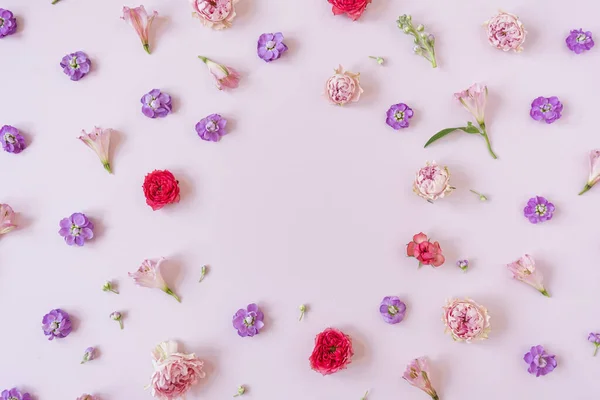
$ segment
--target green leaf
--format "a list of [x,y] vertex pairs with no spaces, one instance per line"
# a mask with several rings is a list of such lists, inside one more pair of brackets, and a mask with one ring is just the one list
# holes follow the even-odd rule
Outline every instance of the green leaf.
[[481,134],[481,133],[478,128],[471,124],[472,125],[470,125],[466,127],[457,128],[467,133],[474,134]]
[[449,128],[442,130],[438,132],[430,138],[424,146],[425,148],[431,144],[432,143],[452,132],[458,130],[462,130],[469,129],[466,127],[463,127],[459,128]]

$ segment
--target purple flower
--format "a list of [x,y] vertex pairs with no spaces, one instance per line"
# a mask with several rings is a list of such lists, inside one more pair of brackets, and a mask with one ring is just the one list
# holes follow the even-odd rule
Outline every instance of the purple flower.
[[64,73],[69,76],[72,81],[77,81],[84,77],[90,70],[91,62],[88,57],[84,52],[79,51],[69,54],[63,57],[60,65],[63,69]]
[[529,365],[528,372],[537,376],[535,377],[543,376],[549,373],[555,369],[557,365],[557,361],[555,359],[555,355],[552,355],[546,352],[544,348],[540,345],[531,347],[530,351],[524,355],[524,361]]
[[3,149],[7,152],[17,154],[21,152],[26,146],[24,138],[20,133],[17,128],[9,125],[4,125],[0,130],[0,140],[2,144]]
[[93,232],[94,226],[83,213],[74,213],[68,218],[62,219],[59,224],[60,226],[59,234],[65,238],[65,242],[70,245],[84,246],[85,240],[89,240],[93,238]]
[[589,31],[584,32],[581,28],[578,30],[571,30],[569,35],[566,39],[566,43],[569,49],[577,54],[581,54],[582,52],[590,50],[595,44],[592,37],[592,33]]
[[24,393],[20,392],[17,388],[13,388],[11,389],[2,391],[1,396],[1,400],[31,400],[31,397],[29,393]]
[[396,296],[385,296],[381,302],[379,310],[385,322],[391,324],[397,324],[403,320],[406,312],[406,305]]
[[537,196],[530,199],[529,200],[526,207],[524,209],[524,216],[529,219],[530,222],[535,224],[539,222],[543,222],[551,219],[555,210],[554,204],[550,202],[542,196]]
[[0,38],[10,35],[15,33],[17,28],[17,22],[12,12],[6,9],[0,8]]
[[81,364],[83,364],[94,359],[95,357],[95,349],[94,347],[90,347],[85,350],[83,358],[81,362]]
[[412,109],[403,103],[399,103],[391,106],[385,115],[387,115],[386,122],[389,126],[396,130],[403,128],[407,128],[409,125],[409,120],[414,114]]
[[142,107],[142,113],[146,116],[150,118],[159,118],[166,117],[171,111],[171,98],[169,94],[163,93],[158,89],[153,89],[148,93],[144,95],[141,99]]
[[267,62],[273,61],[278,59],[284,52],[288,50],[287,46],[283,42],[284,38],[283,33],[280,32],[276,33],[265,33],[261,35],[258,40],[257,47],[257,53],[260,58]]
[[468,269],[469,265],[469,261],[465,259],[466,260],[458,260],[456,264],[456,265],[464,271],[465,271]]
[[260,329],[262,329],[264,325],[263,320],[265,315],[259,309],[256,304],[252,303],[247,306],[247,309],[239,309],[233,317],[233,325],[237,330],[240,337],[251,337],[259,333]]
[[72,327],[71,321],[68,314],[60,309],[53,309],[47,314],[43,317],[42,323],[42,327],[45,335],[48,336],[48,340],[52,340],[55,338],[63,338],[67,336],[71,333]]
[[559,97],[554,96],[547,98],[542,96],[537,98],[532,102],[531,106],[530,115],[533,119],[538,121],[543,120],[548,124],[552,123],[561,118],[561,113],[563,109],[563,105],[558,98]]
[[592,342],[595,346],[595,350],[593,354],[593,356],[597,356],[596,355],[600,346],[600,333],[592,333],[594,332],[590,333],[588,337],[588,341]]
[[227,121],[218,114],[212,114],[200,120],[196,125],[195,128],[198,134],[203,140],[216,142],[219,141],[222,136],[226,134],[225,128]]

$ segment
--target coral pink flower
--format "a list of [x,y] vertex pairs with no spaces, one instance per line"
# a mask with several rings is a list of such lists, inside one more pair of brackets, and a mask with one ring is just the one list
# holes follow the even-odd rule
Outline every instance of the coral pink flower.
[[192,385],[196,384],[199,379],[205,378],[206,374],[203,370],[203,361],[197,358],[195,354],[186,354],[177,352],[177,343],[173,341],[163,342],[156,346],[152,353],[154,372],[151,378],[152,395],[159,400],[173,400],[183,398]]
[[453,299],[448,302],[444,309],[444,314],[442,319],[446,328],[446,332],[449,332],[455,341],[465,341],[468,343],[474,340],[480,340],[487,339],[488,335],[491,330],[488,312],[484,307],[469,299]]
[[509,270],[512,274],[514,278],[531,286],[537,290],[545,296],[550,297],[550,295],[545,288],[543,284],[543,277],[540,271],[536,269],[535,262],[533,258],[530,255],[526,254],[519,259],[511,263],[506,265]]
[[149,30],[154,19],[159,14],[155,11],[153,11],[151,16],[148,15],[143,5],[132,9],[125,6],[123,8],[123,15],[122,19],[129,23],[134,28],[140,39],[146,52],[150,55],[150,50],[148,42],[149,40]]
[[485,124],[484,120],[488,91],[487,86],[476,83],[466,90],[456,93],[455,94],[455,98],[460,101],[463,106],[469,111],[480,125]]
[[419,196],[431,203],[439,198],[444,198],[447,194],[451,193],[454,188],[449,183],[450,174],[448,168],[439,166],[438,166],[434,160],[432,163],[427,162],[425,167],[421,168],[417,173],[413,185],[413,191]]
[[445,262],[445,258],[442,253],[442,250],[438,242],[431,242],[425,234],[421,232],[421,233],[414,235],[413,239],[414,240],[407,244],[407,256],[417,258],[419,261],[419,267],[423,265],[431,265],[435,267],[439,267]]
[[600,150],[596,149],[591,151],[589,156],[590,164],[590,172],[588,180],[583,190],[579,194],[580,196],[592,188],[600,179]]
[[357,102],[363,92],[359,81],[360,73],[353,73],[349,71],[345,71],[341,65],[335,70],[335,74],[326,81],[326,92],[329,100],[332,103],[340,106],[350,102]]
[[236,15],[235,8],[235,4],[238,0],[191,0],[191,4],[193,9],[192,15],[200,20],[204,25],[216,30],[219,30],[230,27],[232,22]]
[[4,204],[0,203],[0,234],[5,234],[10,232],[16,228],[17,226],[14,221],[15,214],[13,210],[8,204]]
[[430,396],[434,400],[439,400],[439,398],[429,379],[430,374],[427,362],[424,356],[411,361],[407,367],[402,378],[412,385],[422,390]]
[[148,259],[144,260],[142,264],[137,271],[127,274],[134,280],[135,284],[141,287],[152,288],[157,288],[174,297],[179,303],[180,301],[179,297],[167,286],[160,271],[160,266],[165,259],[164,257],[157,260],[152,260]]
[[96,126],[93,131],[89,134],[82,130],[82,135],[78,138],[96,153],[105,169],[110,173],[112,172],[109,160],[109,156],[110,138],[112,133],[112,129],[102,129]]
[[219,90],[223,90],[223,87],[233,89],[239,86],[240,75],[237,71],[230,67],[216,63],[211,60],[207,58],[202,56],[198,56],[207,66],[210,72],[216,81],[216,85]]
[[520,52],[524,49],[520,46],[525,42],[526,32],[522,23],[516,15],[500,11],[498,15],[495,16],[486,22],[488,39],[489,43],[498,49],[505,51],[512,50],[516,52]]
[[368,5],[373,0],[328,0],[328,2],[332,4],[332,11],[334,15],[347,14],[355,22],[362,14]]

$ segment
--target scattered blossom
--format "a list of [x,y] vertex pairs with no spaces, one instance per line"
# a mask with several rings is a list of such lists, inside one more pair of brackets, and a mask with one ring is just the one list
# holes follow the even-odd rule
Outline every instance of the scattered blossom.
[[140,7],[131,8],[124,6],[123,9],[123,15],[121,18],[131,25],[135,30],[139,37],[143,45],[144,50],[150,55],[149,38],[149,33],[153,20],[158,14],[155,10],[150,17],[142,4]]
[[411,361],[408,365],[403,375],[403,379],[412,385],[420,389],[429,395],[434,400],[440,400],[430,380],[430,373],[427,361],[424,357],[420,357]]
[[257,47],[257,53],[260,58],[267,62],[271,62],[280,58],[282,54],[288,50],[288,47],[283,43],[284,37],[280,31],[276,33],[265,33],[261,35],[258,40]]
[[350,102],[357,102],[363,92],[359,81],[360,77],[360,73],[353,73],[349,71],[345,71],[341,65],[333,71],[336,73],[328,79],[326,83],[326,92],[329,100],[332,104],[339,105],[344,105]]
[[96,126],[91,133],[87,133],[82,129],[82,134],[78,139],[80,140],[96,153],[106,171],[112,174],[109,157],[111,135],[113,133],[112,129],[102,129]]
[[512,50],[516,52],[520,52],[523,50],[522,45],[525,40],[527,32],[525,29],[523,24],[516,15],[501,11],[498,14],[486,22],[486,27],[489,43],[494,47],[501,50],[506,51]]
[[435,52],[435,36],[426,32],[424,24],[420,24],[415,28],[413,25],[411,15],[403,15],[398,18],[397,23],[398,27],[407,35],[411,35],[414,38],[413,42],[415,45],[413,49],[414,54],[421,56],[430,62],[433,68],[437,68],[437,62]]
[[352,344],[352,340],[349,336],[334,328],[328,328],[317,335],[315,339],[315,346],[309,359],[311,367],[314,371],[318,372],[325,376],[337,372],[346,368],[351,361],[354,354]]
[[81,213],[73,213],[70,217],[62,219],[59,224],[60,228],[59,232],[60,236],[64,237],[65,242],[69,245],[83,246],[86,240],[91,240],[94,236],[93,231],[94,227],[93,223],[89,220],[85,214]]
[[442,198],[451,193],[454,188],[449,184],[450,173],[447,167],[441,167],[434,161],[432,162],[426,162],[426,166],[417,171],[413,185],[413,191],[419,196],[429,202]]
[[95,348],[93,347],[89,347],[85,350],[84,354],[81,364],[83,364],[94,359],[95,357]]
[[578,194],[580,195],[584,194],[594,186],[600,179],[600,150],[597,149],[590,151],[589,158],[589,167],[590,171],[589,175],[588,180],[582,191]]
[[431,242],[427,236],[421,232],[421,233],[414,235],[412,241],[407,244],[407,256],[416,258],[419,262],[419,268],[423,265],[431,265],[434,267],[439,267],[445,262],[445,258],[442,253],[442,250],[438,242]]
[[531,106],[530,115],[534,120],[547,122],[545,123],[550,124],[561,118],[563,109],[563,105],[560,101],[556,96],[549,97],[547,98],[542,96],[537,98],[532,102]]
[[386,123],[391,127],[396,130],[409,127],[409,121],[413,116],[413,111],[410,107],[403,103],[399,103],[391,106],[386,113]]
[[127,274],[134,280],[136,286],[150,288],[156,288],[175,298],[179,303],[181,299],[168,287],[163,278],[160,269],[161,265],[165,260],[165,258],[160,258],[156,260],[148,259],[143,261],[141,266],[135,272]]
[[170,95],[162,92],[158,89],[153,89],[141,98],[142,108],[142,112],[146,117],[151,118],[162,118],[167,116],[172,111],[171,97]]
[[550,297],[550,295],[543,285],[543,277],[541,272],[535,267],[535,261],[532,256],[526,254],[519,259],[511,263],[506,265],[509,270],[512,274],[514,279],[521,281],[531,286],[547,297]]
[[260,331],[264,326],[264,315],[257,305],[253,303],[248,305],[246,309],[239,309],[234,315],[232,320],[233,326],[237,330],[239,337],[252,337],[260,333]]
[[368,5],[373,0],[328,0],[329,3],[332,4],[332,11],[334,15],[346,14],[349,17],[354,21],[358,19],[366,9]]
[[0,203],[0,235],[8,233],[15,229],[17,226],[14,221],[15,221],[15,214],[12,208],[8,204],[4,204]]
[[26,146],[25,140],[17,128],[9,125],[4,125],[0,130],[0,141],[4,150],[9,153],[18,154],[24,150]]
[[592,37],[592,32],[588,31],[583,32],[583,28],[578,30],[571,30],[569,35],[565,40],[568,48],[577,54],[580,54],[591,49],[595,45],[594,41]]
[[545,198],[540,196],[536,196],[528,200],[528,202],[524,209],[524,215],[531,223],[535,224],[547,221],[552,219],[555,208],[554,204],[550,202]]
[[215,30],[219,30],[231,27],[232,22],[236,16],[235,7],[237,0],[191,0],[192,10],[193,8],[192,16],[199,19],[203,25],[211,28]]
[[87,54],[81,51],[77,51],[77,52],[66,55],[61,59],[60,65],[63,69],[63,72],[73,81],[77,81],[86,76],[89,72],[91,68],[91,62]]
[[68,313],[60,309],[53,309],[47,314],[43,316],[42,323],[42,328],[44,333],[48,338],[48,340],[52,340],[55,338],[65,338],[71,333],[72,329],[72,324]]
[[206,141],[211,141],[216,142],[220,140],[222,136],[227,134],[226,128],[227,120],[219,114],[212,114],[202,119],[196,124],[195,128],[197,133],[200,138]]
[[554,370],[557,366],[557,362],[554,355],[548,354],[542,345],[532,346],[529,352],[524,355],[524,361],[529,365],[528,372],[536,376],[537,377],[546,375]]
[[1,39],[16,32],[18,24],[16,19],[11,11],[1,8],[0,9],[0,39]]
[[446,328],[446,332],[450,333],[453,339],[457,341],[464,341],[468,343],[475,340],[480,340],[487,339],[488,335],[491,330],[490,317],[486,308],[469,299],[453,299],[448,301],[444,308],[443,321]]
[[240,74],[234,69],[230,67],[223,65],[217,63],[213,61],[206,57],[198,56],[205,64],[211,74],[215,80],[216,85],[219,90],[221,90],[224,88],[233,89],[239,87]]
[[398,296],[385,296],[380,305],[379,310],[385,322],[389,324],[396,324],[400,322],[404,319],[406,311],[406,307],[405,303],[400,300]]

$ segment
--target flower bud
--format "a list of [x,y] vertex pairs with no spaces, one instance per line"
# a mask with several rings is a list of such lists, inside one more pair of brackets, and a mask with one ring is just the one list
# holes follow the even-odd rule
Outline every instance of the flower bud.
[[85,350],[85,351],[81,364],[83,364],[89,361],[94,359],[95,348],[94,347],[90,347]]
[[118,294],[118,291],[115,290],[110,281],[107,281],[103,284],[102,289],[103,291],[108,292],[112,292],[116,294]]
[[239,386],[237,392],[237,394],[232,397],[238,397],[244,394],[246,390],[244,386]]
[[410,31],[410,27],[407,26],[403,28],[403,30],[407,35]]
[[424,25],[420,24],[419,24],[416,29],[419,33],[420,32],[424,31],[424,27],[425,29]]
[[118,321],[121,329],[123,329],[124,328],[122,320],[122,314],[119,312],[116,311],[110,314],[110,318],[115,321]]

